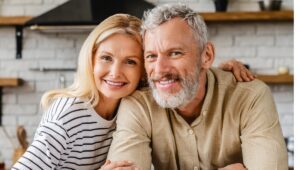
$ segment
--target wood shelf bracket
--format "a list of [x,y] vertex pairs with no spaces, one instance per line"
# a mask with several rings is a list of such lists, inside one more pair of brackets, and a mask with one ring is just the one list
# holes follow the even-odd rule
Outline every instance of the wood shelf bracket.
[[21,59],[22,57],[22,49],[23,43],[22,45],[23,41],[23,26],[16,26],[15,34],[16,40],[16,59]]

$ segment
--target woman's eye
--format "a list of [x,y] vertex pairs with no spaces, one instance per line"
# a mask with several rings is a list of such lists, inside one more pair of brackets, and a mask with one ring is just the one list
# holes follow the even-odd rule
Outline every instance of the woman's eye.
[[136,65],[138,63],[136,61],[129,59],[128,59],[126,63],[132,65]]
[[106,62],[112,61],[112,57],[110,56],[101,56],[100,59]]

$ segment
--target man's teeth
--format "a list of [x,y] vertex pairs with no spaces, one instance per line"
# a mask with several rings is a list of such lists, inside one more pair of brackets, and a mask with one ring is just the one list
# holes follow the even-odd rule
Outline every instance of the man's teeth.
[[106,83],[110,85],[117,86],[121,86],[125,84],[126,83],[118,82],[114,82],[106,80]]
[[169,84],[175,82],[175,81],[176,80],[173,79],[169,80],[159,81],[160,84],[163,85]]

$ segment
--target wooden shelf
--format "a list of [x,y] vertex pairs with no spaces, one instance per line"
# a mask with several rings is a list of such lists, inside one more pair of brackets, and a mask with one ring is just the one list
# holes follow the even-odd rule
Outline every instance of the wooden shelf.
[[[293,21],[294,19],[294,12],[292,11],[263,11],[259,12],[215,12],[199,13],[204,19],[205,21],[210,22],[215,22],[226,21],[230,22],[235,21]],[[22,25],[27,21],[31,19],[33,17],[29,16],[0,16],[0,26],[5,26]]]
[[294,15],[293,11],[264,11],[260,12],[223,12],[203,13],[199,13],[203,18],[205,21],[210,22],[217,22],[224,21],[228,22],[239,21],[293,21]]
[[257,79],[261,80],[268,84],[293,84],[294,82],[294,76],[289,74],[284,74],[282,75],[257,75]]
[[27,16],[0,16],[0,26],[9,26],[22,25],[27,21],[31,19],[33,17]]
[[0,78],[0,88],[3,87],[15,87],[20,86],[22,82],[21,79],[17,78]]

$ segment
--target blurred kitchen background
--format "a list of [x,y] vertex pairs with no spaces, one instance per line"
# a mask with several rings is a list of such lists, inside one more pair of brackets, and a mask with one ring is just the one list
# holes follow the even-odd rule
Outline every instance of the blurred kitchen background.
[[[0,133],[0,163],[4,162],[7,170],[12,164],[12,159],[15,149],[20,146],[16,133],[18,126],[23,126],[27,132],[27,142],[31,142],[36,128],[42,115],[42,111],[39,106],[40,98],[44,92],[51,89],[65,87],[72,82],[76,67],[78,53],[84,40],[90,31],[90,27],[81,29],[75,28],[67,29],[63,28],[54,30],[32,30],[28,27],[20,28],[29,18],[38,16],[68,1],[66,0],[0,0],[0,85],[1,93],[0,114],[1,118]],[[209,39],[216,45],[216,60],[215,65],[223,61],[234,58],[247,64],[254,73],[259,74],[258,78],[266,82],[270,87],[273,93],[282,126],[283,133],[289,145],[289,165],[293,166],[294,107],[294,93],[293,84],[294,62],[293,11],[294,7],[293,0],[283,0],[279,2],[279,6],[268,7],[272,0],[264,0],[264,10],[260,0],[229,0],[226,12],[216,12],[214,0],[148,0],[152,5],[182,2],[202,14],[208,25]]]

